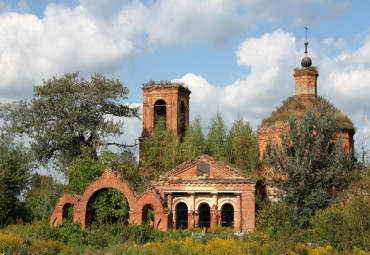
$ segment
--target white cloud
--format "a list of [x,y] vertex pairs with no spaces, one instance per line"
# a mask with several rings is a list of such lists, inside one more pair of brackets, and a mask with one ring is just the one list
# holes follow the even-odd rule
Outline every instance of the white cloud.
[[283,17],[293,21],[294,25],[302,25],[308,22],[312,24],[320,21],[329,19],[340,16],[349,11],[349,3],[330,0],[321,1],[317,0],[291,1],[243,0],[189,0],[185,1],[181,0],[160,0],[151,5],[152,12],[148,29],[149,39],[155,43],[178,43],[183,44],[200,41],[209,43],[217,47],[222,46],[233,39],[237,36],[245,35],[247,31],[250,31],[262,24],[276,24]]
[[340,38],[341,39],[335,40],[331,37],[328,38],[325,38],[323,41],[323,43],[330,46],[333,46],[337,49],[344,49],[346,46],[346,41]]
[[364,45],[357,50],[351,57],[351,63],[362,66],[366,68],[370,68],[370,38],[368,38],[368,39],[364,44]]
[[[293,69],[300,66],[300,61],[303,56],[303,44],[297,46],[295,36],[280,30],[266,34],[258,38],[250,38],[243,42],[236,51],[237,61],[239,65],[250,67],[252,72],[243,80],[238,80],[224,87],[218,87],[211,84],[203,77],[192,74],[187,74],[180,79],[192,89],[190,111],[205,116],[203,120],[208,121],[210,116],[221,110],[226,122],[230,126],[238,113],[251,122],[256,127],[260,124],[262,119],[268,117],[273,109],[281,105],[283,100],[294,94],[294,86]],[[315,41],[311,44],[316,48],[311,48],[310,55],[315,65],[319,66],[318,89],[318,94],[327,98],[344,113],[350,116],[358,128],[363,129],[361,112],[370,110],[370,70],[365,68],[366,58],[358,63],[352,60],[367,47],[367,43],[355,52],[348,52],[344,55],[332,58],[317,52],[316,47],[321,47]]]
[[205,41],[217,46],[223,45],[228,42],[231,38],[235,36],[245,23],[245,18],[237,12],[239,6],[238,1],[218,0],[204,0],[200,1],[196,0],[189,0],[185,1],[179,0],[164,0],[156,2],[152,10],[151,21],[148,25],[148,29],[149,39],[155,43],[176,43],[185,44],[189,42]]
[[243,42],[236,51],[237,61],[239,65],[251,67],[251,73],[243,80],[237,80],[233,83],[224,87],[217,87],[208,83],[203,77],[192,74],[187,74],[183,77],[179,79],[189,86],[192,91],[191,98],[191,112],[195,110],[196,114],[206,115],[205,121],[209,120],[210,115],[214,115],[218,111],[222,112],[228,125],[235,119],[238,113],[253,123],[255,127],[259,125],[262,118],[267,117],[274,107],[279,105],[282,99],[292,94],[294,86],[293,73],[293,69],[297,64],[299,57],[296,47],[295,38],[290,34],[279,30],[270,34],[266,34],[258,38],[250,38]]
[[[112,74],[120,70],[121,61],[134,55],[137,51],[134,45],[135,29],[135,16],[140,19],[134,11],[125,12],[115,20],[114,25],[109,26],[95,18],[82,5],[72,9],[58,5],[51,4],[46,7],[44,18],[40,19],[36,16],[29,14],[23,15],[15,13],[7,13],[0,15],[0,50],[0,68],[2,72],[2,78],[0,82],[0,92],[9,97],[21,97],[30,93],[33,86],[39,84],[43,78],[47,79],[56,74],[62,74],[66,72],[73,72],[79,70],[86,74],[97,72],[102,72],[106,74]],[[134,10],[140,10],[140,6]]]
[[[292,21],[304,14],[310,13],[315,16],[315,20],[325,19],[328,15],[332,16],[341,15],[346,4],[338,3],[332,9],[333,0],[319,1],[312,3],[305,1],[294,3],[287,1],[277,2],[242,0],[165,0],[151,1],[146,5],[139,0],[128,1],[110,0],[106,1],[94,0],[80,0],[80,5],[73,8],[54,4],[47,5],[42,19],[30,14],[6,13],[0,14],[0,68],[2,72],[2,78],[0,82],[0,93],[7,98],[18,98],[30,95],[33,86],[41,83],[42,78],[46,79],[56,74],[80,70],[85,75],[98,71],[108,75],[116,74],[120,70],[122,61],[130,59],[152,44],[179,44],[197,42],[205,42],[217,46],[221,46],[250,30],[255,29],[257,25],[276,21],[280,16],[287,15]],[[21,12],[27,10],[27,2],[20,0],[15,7],[0,0],[0,13],[11,10],[17,10]],[[266,75],[276,75],[276,70],[270,70]],[[325,13],[316,9],[326,9]]]

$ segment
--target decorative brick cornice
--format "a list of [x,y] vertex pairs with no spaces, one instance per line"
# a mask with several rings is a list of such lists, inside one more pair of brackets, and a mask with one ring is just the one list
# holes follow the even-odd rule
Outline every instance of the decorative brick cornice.
[[[219,161],[217,161],[211,157],[205,154],[204,154],[197,157],[187,161],[176,167],[172,170],[164,174],[160,179],[161,180],[168,178],[176,177],[176,175],[178,175],[183,172],[193,167],[202,162],[205,162],[211,165],[217,169],[229,175],[234,179],[243,178],[243,179],[247,179],[251,182],[252,182],[256,181],[252,178],[251,178],[245,174],[234,168],[226,164]],[[197,180],[204,178],[202,177],[198,177]]]

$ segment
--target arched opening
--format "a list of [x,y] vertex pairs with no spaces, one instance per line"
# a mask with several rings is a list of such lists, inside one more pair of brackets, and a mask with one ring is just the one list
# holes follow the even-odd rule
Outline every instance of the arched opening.
[[180,105],[179,118],[179,129],[182,136],[185,134],[186,128],[186,107],[184,101],[181,101]]
[[296,157],[296,151],[294,147],[292,147],[290,148],[290,152],[292,156],[292,157]]
[[202,203],[199,207],[199,227],[203,228],[204,227],[209,228],[210,226],[210,208],[208,204],[204,203]]
[[222,206],[222,226],[225,227],[233,227],[234,225],[234,209],[232,205],[228,203]]
[[187,229],[188,227],[188,208],[186,204],[182,202],[178,203],[175,210],[176,212],[176,229]]
[[129,216],[129,212],[130,208],[126,197],[121,191],[111,188],[107,188],[96,191],[90,198],[87,204],[86,213],[86,226],[93,224],[99,225],[104,224],[112,224],[117,223],[128,224]]
[[335,151],[336,147],[335,143],[330,143],[328,147],[328,154],[330,155]]
[[166,126],[166,115],[167,105],[165,101],[161,99],[159,100],[157,100],[154,105],[154,127],[162,118]]
[[62,219],[65,220],[69,221],[73,221],[73,217],[74,205],[69,203],[68,203],[63,206]]
[[154,227],[154,218],[155,220],[154,210],[153,206],[149,204],[148,204],[144,206],[142,212],[142,223],[148,225],[152,227]]

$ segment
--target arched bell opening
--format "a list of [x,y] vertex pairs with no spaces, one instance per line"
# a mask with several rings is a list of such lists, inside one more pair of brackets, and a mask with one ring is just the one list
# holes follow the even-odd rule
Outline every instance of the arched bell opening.
[[150,204],[148,204],[144,206],[142,210],[142,223],[151,226],[149,227],[154,227],[155,218],[154,209],[152,205]]
[[159,100],[157,100],[154,105],[154,126],[156,126],[156,125],[159,121],[163,120],[166,127],[167,117],[167,105],[165,101],[161,99]]
[[222,206],[222,227],[234,227],[234,208],[231,204],[227,203]]
[[176,212],[176,229],[187,229],[188,227],[188,208],[186,204],[182,202],[181,202],[176,205],[175,214]]
[[179,127],[180,135],[183,136],[185,135],[186,127],[186,115],[187,117],[186,111],[186,107],[184,101],[181,101],[180,105],[179,118]]
[[199,227],[204,228],[204,227],[209,228],[210,226],[210,208],[208,204],[204,203],[202,203],[199,207],[198,212],[199,210]]

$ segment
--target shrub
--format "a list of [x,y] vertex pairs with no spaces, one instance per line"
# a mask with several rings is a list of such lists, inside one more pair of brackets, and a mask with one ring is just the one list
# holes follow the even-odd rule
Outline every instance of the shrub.
[[32,244],[32,249],[40,254],[60,254],[58,253],[62,251],[66,254],[70,254],[71,252],[71,250],[63,243],[58,241],[54,241],[49,239],[48,241],[37,241]]
[[357,195],[350,200],[348,204],[340,206],[335,206],[319,211],[315,216],[311,218],[311,228],[309,232],[312,241],[321,245],[331,245],[335,248],[340,250],[351,249],[355,247],[369,251],[370,239],[370,200],[362,195]]
[[213,227],[212,227],[208,229],[207,228],[207,233],[212,234],[230,234],[234,232],[234,230],[233,229],[228,227],[215,226]]
[[18,253],[20,250],[23,243],[23,239],[18,235],[16,235],[12,233],[8,234],[4,234],[0,233],[0,252],[4,252],[8,254],[18,254]]

